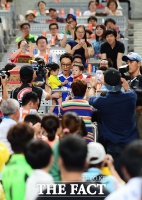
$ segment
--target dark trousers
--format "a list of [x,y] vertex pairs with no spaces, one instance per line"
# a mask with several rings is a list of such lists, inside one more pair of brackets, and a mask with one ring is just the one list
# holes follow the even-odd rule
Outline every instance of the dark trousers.
[[123,175],[121,171],[120,160],[120,156],[123,150],[126,145],[124,144],[114,144],[110,142],[107,142],[107,148],[106,146],[107,150],[107,154],[109,154],[113,157],[114,161],[114,165],[116,170],[122,179],[124,179]]

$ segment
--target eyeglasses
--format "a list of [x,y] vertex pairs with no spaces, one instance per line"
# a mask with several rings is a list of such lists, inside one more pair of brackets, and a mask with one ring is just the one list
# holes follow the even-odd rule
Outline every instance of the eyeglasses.
[[67,68],[71,67],[71,64],[70,63],[66,64],[65,63],[61,63],[61,66],[64,67],[69,67]]
[[56,30],[58,28],[56,27],[54,28],[50,28],[50,30]]
[[85,32],[81,32],[77,31],[76,33],[81,34],[85,34]]

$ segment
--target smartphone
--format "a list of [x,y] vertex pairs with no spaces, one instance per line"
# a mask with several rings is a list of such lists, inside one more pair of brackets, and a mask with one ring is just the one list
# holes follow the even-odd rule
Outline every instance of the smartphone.
[[82,43],[85,42],[85,39],[80,39],[81,44]]
[[103,72],[100,70],[96,70],[96,77],[99,82],[100,82],[100,78],[101,80],[103,76]]

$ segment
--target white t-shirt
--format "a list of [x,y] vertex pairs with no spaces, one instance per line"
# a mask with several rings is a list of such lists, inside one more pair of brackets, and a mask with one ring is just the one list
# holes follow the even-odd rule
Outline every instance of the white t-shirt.
[[83,16],[88,16],[97,14],[95,13],[97,12],[92,12],[91,14],[90,10],[86,10],[88,11],[84,11]]

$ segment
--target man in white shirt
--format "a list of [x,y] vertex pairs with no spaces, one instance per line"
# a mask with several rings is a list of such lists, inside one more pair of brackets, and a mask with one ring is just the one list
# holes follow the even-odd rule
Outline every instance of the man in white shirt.
[[142,141],[140,140],[136,140],[128,145],[123,151],[121,156],[121,160],[122,172],[126,181],[127,181],[127,184],[119,189],[115,192],[109,195],[106,199],[107,200],[117,200],[115,199],[124,200],[138,200],[142,199]]
[[4,143],[6,145],[12,155],[13,152],[11,148],[11,146],[7,139],[7,134],[10,128],[18,122],[19,120],[20,113],[19,112],[19,102],[17,100],[13,99],[8,99],[4,101],[3,101],[1,105],[1,109],[4,116],[1,123],[0,124],[0,141]]

